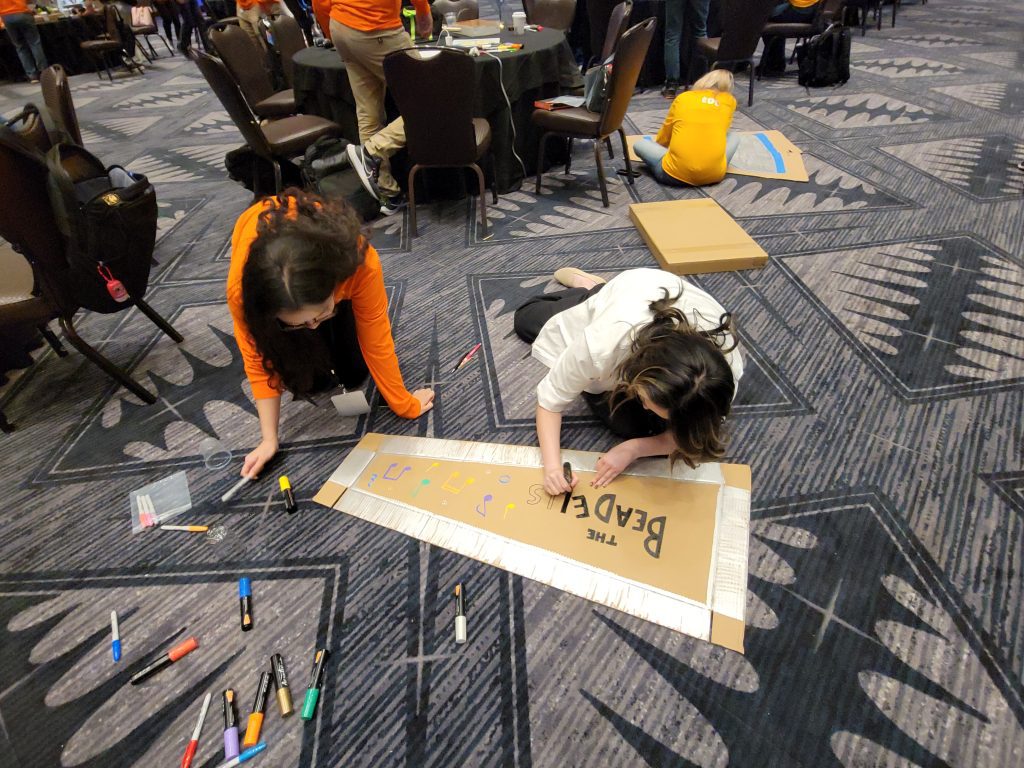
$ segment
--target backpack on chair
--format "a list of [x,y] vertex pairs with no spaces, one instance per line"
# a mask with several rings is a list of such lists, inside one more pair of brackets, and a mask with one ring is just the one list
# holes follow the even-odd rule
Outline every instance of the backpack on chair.
[[849,29],[838,23],[834,23],[796,49],[799,69],[798,80],[799,85],[807,87],[825,87],[846,83],[850,77],[850,62],[851,34]]
[[83,148],[72,144],[61,143],[52,147],[45,157],[49,172],[47,183],[56,219],[68,246],[67,258],[70,271],[74,275],[75,297],[81,307],[100,313],[118,312],[131,299],[142,299],[147,288],[156,238],[158,211],[155,190],[144,175],[133,173],[120,166],[105,167],[100,160]]

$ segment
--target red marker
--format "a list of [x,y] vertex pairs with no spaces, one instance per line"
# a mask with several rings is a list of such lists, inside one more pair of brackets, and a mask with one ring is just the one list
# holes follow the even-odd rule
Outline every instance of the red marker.
[[137,685],[149,677],[155,674],[190,653],[198,647],[198,640],[194,637],[189,637],[185,641],[168,651],[166,655],[158,659],[131,677],[130,684]]
[[211,700],[212,694],[207,693],[203,703],[197,724],[193,732],[192,737],[187,747],[181,763],[181,768],[190,768],[197,749],[201,733]]

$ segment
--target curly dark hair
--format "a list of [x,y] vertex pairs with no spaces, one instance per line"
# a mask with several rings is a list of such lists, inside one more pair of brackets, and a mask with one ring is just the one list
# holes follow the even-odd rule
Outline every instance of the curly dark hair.
[[681,294],[670,298],[668,290],[663,289],[663,297],[649,304],[654,319],[636,333],[629,356],[620,364],[617,372],[619,383],[608,395],[613,409],[626,400],[645,394],[651,403],[667,411],[669,427],[677,447],[670,457],[672,463],[680,459],[691,468],[704,461],[717,460],[724,456],[726,443],[724,423],[730,412],[735,389],[734,375],[724,355],[737,345],[731,314],[723,314],[713,328],[705,330],[694,327],[675,305]]
[[363,262],[367,245],[360,233],[360,219],[345,200],[325,198],[296,188],[289,188],[280,193],[259,217],[256,236],[243,269],[241,284],[244,320],[272,382],[297,394],[305,394],[313,390],[317,375],[330,371],[330,352],[314,329],[283,332],[278,313],[325,303],[341,282],[352,276]]

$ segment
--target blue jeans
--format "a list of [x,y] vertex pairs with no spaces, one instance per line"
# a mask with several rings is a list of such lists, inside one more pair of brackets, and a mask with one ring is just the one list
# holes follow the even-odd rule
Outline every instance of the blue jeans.
[[6,29],[16,50],[26,75],[30,79],[38,79],[40,72],[48,66],[42,46],[40,37],[34,21],[33,15],[29,13],[6,14],[2,18]]
[[692,19],[695,38],[702,38],[707,36],[707,22],[710,0],[666,0],[665,7],[665,21],[664,54],[666,80],[680,82],[680,45],[684,22],[684,15],[685,7],[689,5]]
[[[656,181],[669,186],[690,186],[665,172],[662,166],[662,160],[669,150],[652,140],[642,138],[633,143],[633,151],[647,165]],[[730,160],[738,146],[739,141],[734,132],[727,131],[726,154],[727,162]]]

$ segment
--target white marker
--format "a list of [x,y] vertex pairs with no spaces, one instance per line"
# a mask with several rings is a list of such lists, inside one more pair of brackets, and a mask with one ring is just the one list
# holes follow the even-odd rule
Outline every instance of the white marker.
[[119,633],[118,617],[116,611],[111,611],[112,653],[113,661],[116,662],[120,661],[121,657],[121,643]]
[[238,482],[221,497],[221,503],[228,503],[242,487],[253,478],[247,477],[242,477]]
[[464,592],[462,584],[460,583],[456,585],[454,593],[456,606],[455,625],[455,640],[456,644],[464,644],[467,640],[467,620],[464,608]]

